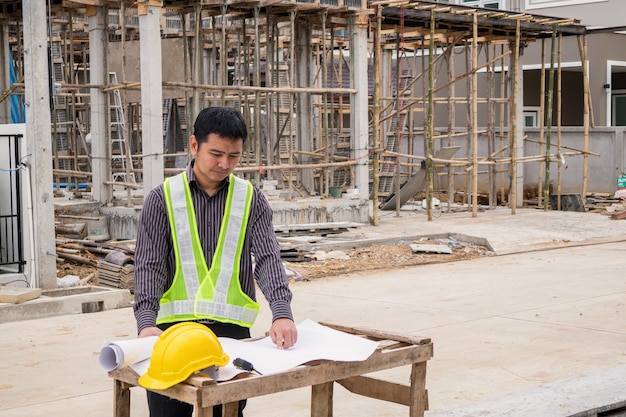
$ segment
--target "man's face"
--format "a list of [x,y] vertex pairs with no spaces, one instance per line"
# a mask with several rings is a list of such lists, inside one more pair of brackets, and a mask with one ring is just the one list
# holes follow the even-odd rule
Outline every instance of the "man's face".
[[216,134],[209,134],[208,140],[200,145],[193,134],[190,138],[190,147],[192,155],[195,159],[194,169],[194,173],[201,185],[205,188],[210,187],[217,187],[227,177],[233,172],[241,157],[243,146],[242,138],[234,139],[222,137]]

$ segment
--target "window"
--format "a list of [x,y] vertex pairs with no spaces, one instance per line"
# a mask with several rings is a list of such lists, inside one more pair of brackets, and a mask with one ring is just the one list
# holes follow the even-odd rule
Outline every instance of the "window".
[[561,6],[568,6],[584,4],[588,4],[602,2],[606,2],[609,0],[525,0],[525,9],[532,9],[547,8]]
[[504,0],[462,0],[458,3],[465,5],[485,8],[498,9],[504,9],[505,7]]
[[538,127],[539,123],[538,122],[538,118],[540,110],[540,107],[532,106],[524,106],[523,112],[524,120],[524,127]]
[[504,9],[504,0],[435,0],[441,3],[448,3],[464,5],[469,6],[486,8],[499,9]]

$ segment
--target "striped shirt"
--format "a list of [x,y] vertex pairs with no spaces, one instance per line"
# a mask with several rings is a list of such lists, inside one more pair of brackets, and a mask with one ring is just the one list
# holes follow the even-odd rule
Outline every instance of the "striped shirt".
[[[144,200],[142,211],[139,218],[135,256],[134,285],[134,313],[137,321],[138,333],[145,327],[155,326],[161,298],[163,294],[172,284],[175,272],[176,262],[167,210],[162,185],[151,190]],[[285,271],[280,258],[280,250],[272,224],[272,209],[261,191],[255,186],[240,264],[240,282],[242,290],[255,301],[255,280],[269,304],[274,320],[281,318],[293,318],[290,305],[292,297]],[[199,237],[203,248],[203,253],[209,267],[217,244],[228,191],[228,179],[226,179],[219,190],[210,197],[198,184],[192,169],[193,160],[186,170],[195,211]]]

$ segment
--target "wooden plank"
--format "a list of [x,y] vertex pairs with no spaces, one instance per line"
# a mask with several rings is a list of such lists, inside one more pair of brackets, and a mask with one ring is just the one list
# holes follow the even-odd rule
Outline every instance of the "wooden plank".
[[413,337],[393,332],[381,331],[363,327],[351,327],[328,322],[320,322],[319,324],[350,334],[363,335],[380,340],[389,340],[407,343],[409,344],[416,345],[430,344],[432,339],[417,336]]
[[8,303],[17,304],[38,298],[43,294],[41,289],[22,288],[12,287],[2,287],[0,290],[0,303]]
[[382,400],[408,406],[410,405],[410,387],[406,385],[386,381],[364,376],[353,377],[337,381],[341,385],[348,390],[353,393],[371,398]]

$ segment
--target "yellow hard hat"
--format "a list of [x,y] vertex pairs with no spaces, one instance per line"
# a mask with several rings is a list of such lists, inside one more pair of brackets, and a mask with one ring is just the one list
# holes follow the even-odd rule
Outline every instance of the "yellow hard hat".
[[149,368],[147,372],[139,378],[138,382],[143,388],[160,390],[165,389],[185,380],[194,373],[211,366],[225,366],[229,361],[229,357],[224,351],[216,335],[207,327],[201,324],[193,322],[181,322],[170,327],[163,332],[155,343],[151,356]]

